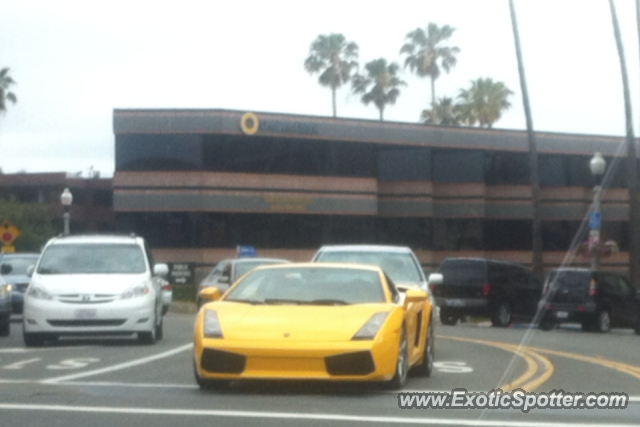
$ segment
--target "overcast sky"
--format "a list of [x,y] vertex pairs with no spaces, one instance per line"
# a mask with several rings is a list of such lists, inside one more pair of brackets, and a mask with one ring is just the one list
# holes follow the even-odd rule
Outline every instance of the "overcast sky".
[[[396,0],[385,4],[356,0],[325,0],[314,2],[296,0],[230,1],[211,0],[139,1],[0,0],[0,68],[9,67],[17,84],[11,88],[19,100],[0,119],[0,168],[5,172],[84,172],[92,167],[106,177],[114,174],[114,142],[112,118],[114,108],[217,108],[331,116],[331,93],[302,68],[311,42],[320,34],[339,32],[360,46],[360,64],[382,57],[402,63],[399,51],[408,32],[432,22],[457,28],[450,42],[461,49],[456,68],[436,81],[437,96],[453,96],[479,76],[501,81],[514,91],[512,107],[494,127],[524,130],[525,124],[507,0]],[[619,65],[607,0],[515,0],[532,109],[534,128],[538,131],[624,135],[624,115]],[[407,83],[396,104],[385,111],[385,120],[416,123],[430,101],[429,81],[412,76],[407,69],[402,77]],[[638,34],[633,0],[615,0],[622,29],[634,102],[640,99]],[[345,87],[338,92],[338,116],[376,120],[379,114],[373,105],[366,106]],[[637,107],[633,117],[640,117]]]

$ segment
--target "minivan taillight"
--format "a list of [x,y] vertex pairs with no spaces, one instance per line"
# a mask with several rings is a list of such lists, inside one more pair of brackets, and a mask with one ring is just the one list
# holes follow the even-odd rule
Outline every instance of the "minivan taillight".
[[165,291],[172,291],[172,286],[170,284],[166,284],[162,286],[162,290]]
[[595,279],[591,279],[589,289],[589,296],[596,296],[597,294],[597,289]]
[[489,296],[491,289],[491,285],[488,283],[484,283],[482,287],[482,296],[485,297]]

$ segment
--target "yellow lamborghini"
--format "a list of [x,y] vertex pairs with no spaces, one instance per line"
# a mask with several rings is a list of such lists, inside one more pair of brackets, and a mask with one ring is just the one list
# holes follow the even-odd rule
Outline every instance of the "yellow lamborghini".
[[247,379],[287,379],[382,382],[394,389],[403,388],[410,368],[420,375],[431,375],[434,356],[434,336],[431,304],[426,293],[418,289],[398,289],[378,266],[314,263],[310,264],[285,264],[257,268],[238,280],[221,298],[217,288],[204,289],[199,296],[210,301],[202,307],[196,317],[194,332],[194,356],[195,378],[201,388],[218,388],[227,386],[231,381]]

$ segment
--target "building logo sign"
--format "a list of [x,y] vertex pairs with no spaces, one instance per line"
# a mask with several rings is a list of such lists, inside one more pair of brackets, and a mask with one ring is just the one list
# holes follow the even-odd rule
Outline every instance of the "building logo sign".
[[241,124],[240,122],[242,132],[247,135],[251,135],[255,134],[258,130],[259,126],[259,121],[256,115],[253,113],[248,112],[243,115],[241,119]]

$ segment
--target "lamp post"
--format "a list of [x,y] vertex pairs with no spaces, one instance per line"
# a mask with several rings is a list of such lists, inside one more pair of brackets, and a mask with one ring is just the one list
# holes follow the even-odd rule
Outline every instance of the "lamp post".
[[602,190],[601,181],[603,175],[606,169],[606,161],[600,152],[596,152],[590,162],[590,170],[595,179],[593,194],[593,209],[590,218],[590,222],[589,247],[592,251],[591,269],[596,270],[600,269],[600,259],[602,246],[600,240],[601,220],[600,203]]
[[73,196],[69,189],[70,188],[65,188],[63,192],[60,196],[60,201],[63,206],[64,210],[63,218],[64,224],[64,234],[65,236],[70,234],[70,208],[73,200]]

